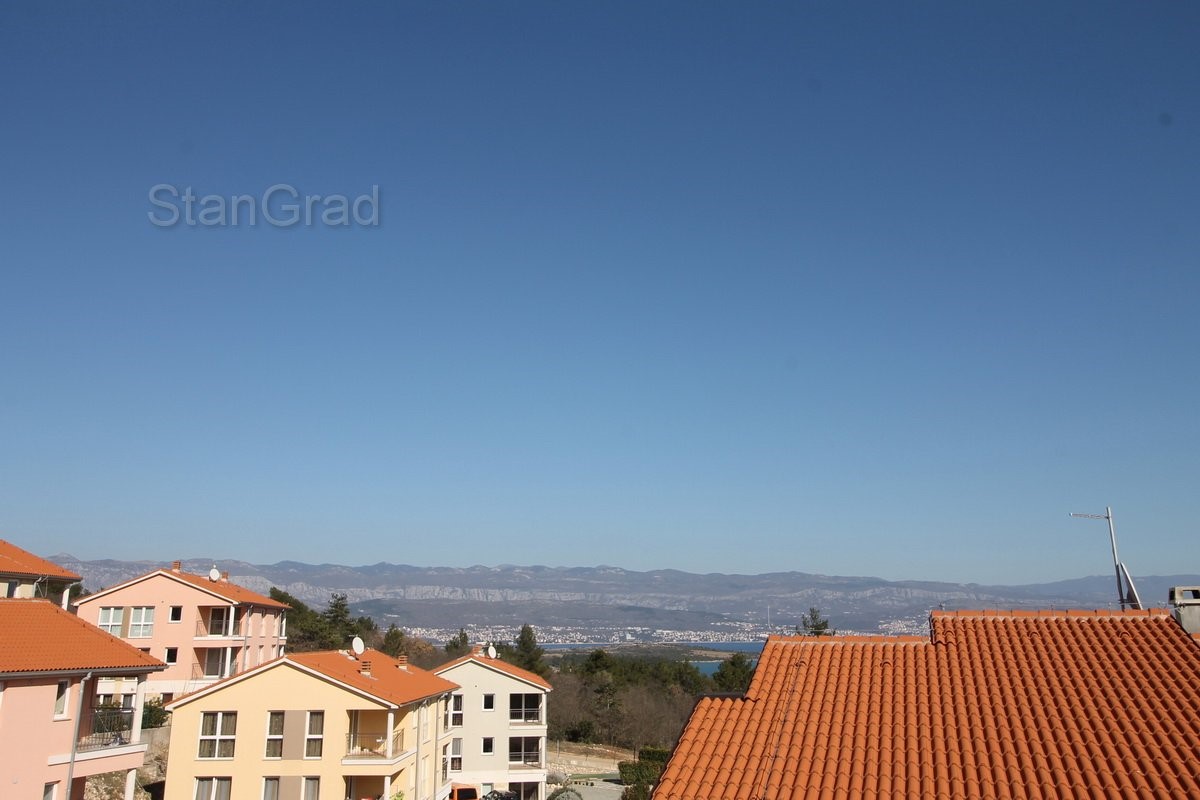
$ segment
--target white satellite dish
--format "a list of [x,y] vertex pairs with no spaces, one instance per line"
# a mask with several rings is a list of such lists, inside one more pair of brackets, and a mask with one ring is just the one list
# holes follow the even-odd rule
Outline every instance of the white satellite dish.
[[496,649],[493,645],[489,644],[486,651],[489,658],[494,660],[497,656],[497,652]]
[[361,637],[355,636],[352,641],[351,648],[356,655],[362,655],[365,650],[365,645]]
[[208,575],[209,579],[214,582],[218,581],[222,575],[215,565],[210,569]]

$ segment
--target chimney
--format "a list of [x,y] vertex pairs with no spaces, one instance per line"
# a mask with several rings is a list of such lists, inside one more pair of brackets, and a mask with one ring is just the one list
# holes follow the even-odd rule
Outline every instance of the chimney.
[[404,654],[401,654],[396,657],[398,667],[407,671],[408,661],[408,656]]
[[229,572],[225,571],[221,573],[221,580],[224,582],[228,582],[229,578]]
[[1173,608],[1173,614],[1175,618],[1188,634],[1200,634],[1200,586],[1177,586],[1169,589],[1169,601]]
[[181,570],[182,563],[180,560],[176,560],[171,563],[171,570],[176,573],[179,573]]
[[360,673],[365,676],[371,676],[372,661],[367,660],[361,660],[360,663]]

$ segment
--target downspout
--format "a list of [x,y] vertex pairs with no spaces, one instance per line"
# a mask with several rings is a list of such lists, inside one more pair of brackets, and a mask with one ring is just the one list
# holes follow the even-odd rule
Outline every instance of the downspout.
[[66,781],[67,800],[71,800],[72,793],[72,783],[74,775],[74,769],[78,750],[79,734],[87,683],[93,676],[93,672],[89,671],[81,680],[79,684],[79,695],[73,729],[71,748]]
[[77,581],[67,585],[64,589],[63,593],[61,606],[63,610],[68,611],[70,610],[70,592],[72,587],[82,585],[82,581]]

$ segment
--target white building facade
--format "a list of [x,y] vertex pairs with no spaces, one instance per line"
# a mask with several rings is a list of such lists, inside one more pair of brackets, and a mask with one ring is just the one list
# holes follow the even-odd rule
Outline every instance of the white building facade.
[[544,800],[547,773],[546,750],[548,695],[552,687],[547,681],[536,674],[494,658],[476,648],[472,653],[434,670],[436,674],[462,687],[452,694],[447,711],[447,726],[452,736],[443,753],[443,768],[452,782],[477,786],[483,795],[493,789],[514,791],[522,800]]

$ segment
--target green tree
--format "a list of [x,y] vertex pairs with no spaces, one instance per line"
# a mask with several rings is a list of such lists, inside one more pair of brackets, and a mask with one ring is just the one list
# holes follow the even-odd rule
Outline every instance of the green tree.
[[796,630],[797,634],[809,636],[817,636],[832,635],[836,634],[836,630],[830,627],[829,620],[821,615],[820,610],[816,607],[810,607],[808,614],[801,619],[801,624]]
[[143,729],[156,728],[166,725],[170,720],[170,713],[164,709],[164,704],[161,698],[154,698],[146,700],[143,706],[143,714],[141,726]]
[[534,631],[530,625],[524,624],[521,629],[513,653],[513,663],[542,677],[549,676],[550,670],[544,660],[544,650],[538,645]]
[[754,673],[754,667],[744,653],[736,652],[721,663],[713,675],[714,681],[719,689],[724,692],[735,692],[744,693],[748,688]]
[[323,616],[298,599],[286,592],[275,587],[270,587],[269,596],[276,601],[287,604],[290,608],[287,614],[288,650],[292,652],[304,652],[334,648],[333,634]]
[[347,595],[343,593],[333,593],[326,608],[320,615],[328,629],[330,649],[347,648],[351,640],[359,634],[359,628],[356,622],[351,617]]
[[403,654],[407,654],[405,649],[407,644],[405,632],[392,623],[385,633],[380,648],[381,651],[390,656],[395,657]]
[[471,646],[465,630],[461,628],[459,633],[448,641],[444,648],[446,653],[452,658],[457,658],[468,654],[471,650]]

